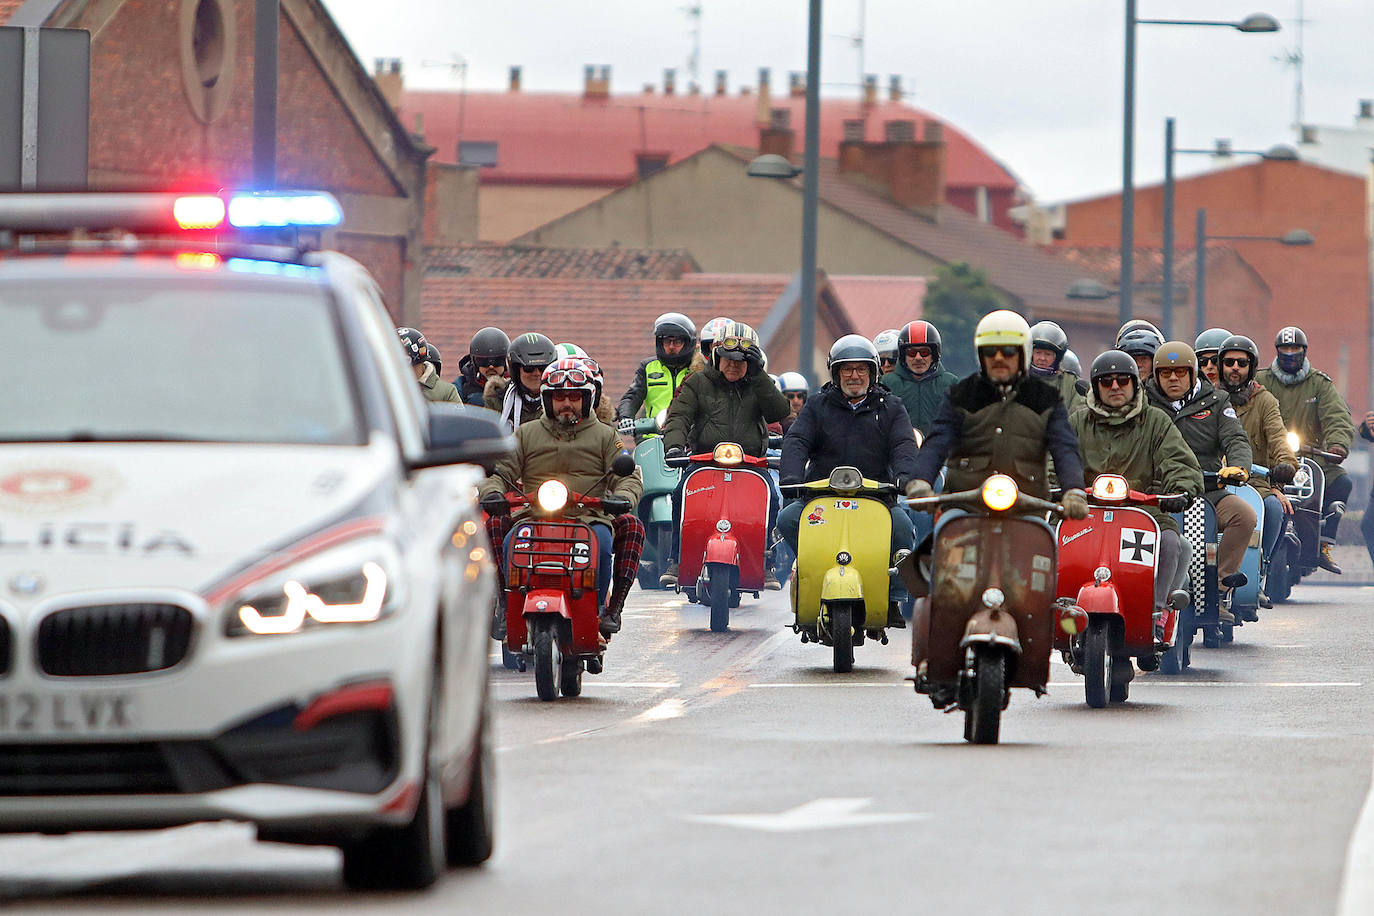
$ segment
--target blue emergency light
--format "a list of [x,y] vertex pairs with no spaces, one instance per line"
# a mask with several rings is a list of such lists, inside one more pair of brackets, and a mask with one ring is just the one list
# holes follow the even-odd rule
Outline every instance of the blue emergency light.
[[0,230],[19,232],[61,232],[81,229],[97,231],[118,229],[133,232],[161,232],[169,230],[222,232],[226,230],[321,229],[339,225],[343,219],[342,207],[330,193],[319,191],[234,191],[206,194],[99,192],[95,193],[0,193]]

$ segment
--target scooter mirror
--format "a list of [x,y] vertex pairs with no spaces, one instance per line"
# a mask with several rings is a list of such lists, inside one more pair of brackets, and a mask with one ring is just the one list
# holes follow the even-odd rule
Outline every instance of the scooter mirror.
[[622,451],[613,461],[611,466],[611,470],[616,476],[623,477],[629,476],[634,473],[636,465],[633,458],[627,453]]

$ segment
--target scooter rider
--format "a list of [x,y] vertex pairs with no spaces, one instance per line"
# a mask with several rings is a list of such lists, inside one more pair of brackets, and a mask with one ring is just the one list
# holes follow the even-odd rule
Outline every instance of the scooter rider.
[[1072,373],[1081,380],[1084,376],[1080,359],[1072,349],[1068,349],[1061,360],[1061,371]]
[[957,492],[979,488],[990,475],[1000,473],[1010,476],[1023,492],[1041,499],[1049,499],[1046,458],[1052,457],[1060,486],[1064,489],[1061,500],[1067,517],[1081,519],[1088,513],[1083,472],[1076,436],[1069,424],[1063,400],[1051,385],[1031,375],[1031,329],[1022,316],[1009,310],[997,310],[980,319],[973,338],[981,370],[953,385],[918,456],[914,481],[907,487],[907,496],[917,498],[933,496],[933,485],[942,465],[946,468],[945,492]]
[[879,358],[880,376],[888,374],[896,368],[899,358],[899,329],[888,329],[881,332],[872,339]]
[[1340,464],[1348,456],[1354,435],[1354,426],[1348,405],[1327,375],[1313,368],[1307,357],[1308,338],[1300,328],[1291,326],[1280,330],[1275,338],[1276,358],[1273,364],[1257,373],[1256,379],[1277,397],[1285,425],[1300,436],[1301,442],[1338,455],[1339,459],[1313,458],[1325,473],[1325,494],[1322,511],[1325,520],[1322,527],[1319,566],[1338,575],[1342,571],[1330,554],[1340,519],[1353,488],[1353,482]]
[[707,322],[702,328],[699,335],[699,349],[702,359],[702,365],[709,365],[711,361],[711,348],[715,341],[732,324],[732,319],[725,317],[716,317]]
[[511,342],[507,356],[510,378],[489,378],[484,393],[484,406],[501,413],[503,421],[513,429],[518,429],[521,425],[538,419],[543,414],[543,404],[540,392],[540,382],[544,369],[558,358],[553,341],[543,334],[530,332],[520,335]]
[[435,364],[431,348],[421,332],[413,328],[401,327],[397,331],[401,344],[409,359],[417,381],[426,400],[440,402],[462,403],[462,399],[454,386],[441,378]]
[[[1159,524],[1160,536],[1153,608],[1163,611],[1171,591],[1180,587],[1187,572],[1187,551],[1177,524],[1170,513],[1183,511],[1203,491],[1204,483],[1198,461],[1169,416],[1147,402],[1134,359],[1120,350],[1109,350],[1096,357],[1091,368],[1091,386],[1084,403],[1070,413],[1070,424],[1077,435],[1086,479],[1091,480],[1102,474],[1120,474],[1135,491],[1161,493],[1158,505],[1140,506]],[[1156,639],[1163,639],[1162,624],[1157,624]]]
[[471,341],[468,354],[461,359],[459,364],[460,376],[454,382],[465,403],[475,406],[485,406],[484,395],[487,382],[494,378],[505,377],[507,370],[507,356],[510,345],[509,337],[500,329],[495,327],[485,327],[476,332]]
[[1087,392],[1087,384],[1076,375],[1064,370],[1063,359],[1068,350],[1068,337],[1056,322],[1042,320],[1031,327],[1032,347],[1031,375],[1048,382],[1058,390],[1069,412],[1082,403]]
[[[916,468],[917,446],[908,414],[900,399],[878,381],[878,353],[870,341],[859,334],[843,335],[830,349],[827,364],[831,380],[809,399],[784,439],[779,478],[784,486],[825,478],[838,466],[856,467],[868,479],[892,483],[906,491]],[[801,516],[807,500],[795,499],[782,509],[777,520],[778,531],[795,555],[797,548]],[[891,551],[913,548],[914,530],[909,515],[891,500]],[[894,579],[888,626],[906,627],[896,604],[905,596],[905,589]]]
[[1215,387],[1223,387],[1220,372],[1220,349],[1225,340],[1233,335],[1227,329],[1213,327],[1206,329],[1197,336],[1194,343],[1194,351],[1197,357],[1200,372]]
[[[1259,350],[1254,341],[1242,335],[1230,335],[1220,344],[1219,359],[1222,385],[1225,389],[1250,442],[1256,462],[1269,468],[1269,475],[1252,475],[1249,483],[1263,495],[1265,508],[1262,537],[1262,548],[1266,557],[1272,556],[1280,538],[1284,513],[1292,515],[1293,507],[1282,487],[1293,480],[1297,467],[1297,460],[1288,442],[1279,404],[1274,395],[1254,379],[1259,361]],[[1269,606],[1268,597],[1262,590],[1259,598],[1261,606]]]
[[673,401],[685,380],[692,371],[697,344],[697,328],[690,319],[680,313],[670,312],[659,315],[654,324],[655,357],[643,360],[636,371],[634,380],[621,399],[616,412],[618,430],[623,435],[633,435],[633,422],[642,407],[646,417],[655,417]]
[[[642,492],[642,479],[639,470],[623,478],[610,473],[612,463],[622,450],[614,429],[598,420],[594,412],[597,368],[584,359],[568,358],[547,367],[541,377],[542,416],[517,428],[515,453],[497,462],[493,473],[479,488],[481,506],[489,513],[488,532],[492,543],[506,544],[514,522],[533,510],[526,508],[512,520],[504,491],[516,485],[530,494],[550,478],[562,481],[570,491],[601,498],[600,509],[568,505],[565,516],[587,521],[596,536],[599,549],[598,599],[601,610],[601,633],[608,636],[620,630],[621,612],[637,571],[644,538],[644,527],[632,511]],[[504,591],[505,563],[498,563],[498,573]],[[497,611],[496,629],[504,629],[504,613]]]
[[798,372],[785,372],[780,377],[780,389],[788,401],[790,410],[789,415],[780,421],[784,434],[788,431],[803,407],[810,393],[808,384],[804,376]]
[[[756,333],[751,326],[734,321],[712,347],[712,365],[690,375],[669,408],[663,431],[665,457],[671,458],[709,452],[725,441],[739,444],[747,456],[765,457],[770,439],[766,425],[788,416],[789,402],[764,370],[765,358]],[[666,587],[676,586],[678,573],[677,557],[683,488],[687,478],[685,474],[674,496],[674,560],[659,580]],[[770,486],[768,531],[774,527],[778,509],[779,494]],[[765,577],[765,587],[774,590],[782,588],[769,567]]]
[[923,436],[927,436],[948,390],[958,381],[957,376],[943,368],[941,362],[941,337],[937,328],[928,321],[918,320],[906,323],[898,332],[898,363],[894,370],[883,375],[881,383],[900,398],[907,409],[912,426]]
[[1158,332],[1149,327],[1136,327],[1122,335],[1117,341],[1117,348],[1131,356],[1136,362],[1140,378],[1147,380],[1152,377],[1154,356],[1164,339]]
[[[1179,429],[1203,471],[1216,473],[1220,483],[1245,484],[1254,458],[1249,441],[1226,392],[1214,388],[1198,371],[1196,356],[1189,345],[1179,340],[1163,343],[1156,353],[1153,378],[1145,387],[1150,402],[1168,415]],[[1221,532],[1217,550],[1217,573],[1219,584],[1219,623],[1234,624],[1235,620],[1229,609],[1231,590],[1241,583],[1239,572],[1245,550],[1256,523],[1255,511],[1243,499],[1219,486],[1203,495],[1214,507],[1217,525]]]

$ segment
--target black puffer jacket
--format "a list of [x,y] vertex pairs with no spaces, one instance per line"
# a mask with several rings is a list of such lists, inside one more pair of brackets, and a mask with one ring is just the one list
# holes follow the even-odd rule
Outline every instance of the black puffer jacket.
[[1225,464],[1249,471],[1253,462],[1252,451],[1249,441],[1226,392],[1215,388],[1204,378],[1186,397],[1176,409],[1159,388],[1152,378],[1145,383],[1146,394],[1151,404],[1163,410],[1173,421],[1194,453],[1202,470],[1206,472],[1217,472]]
[[709,452],[722,442],[736,442],[749,456],[762,457],[766,453],[768,441],[767,423],[778,422],[790,413],[790,404],[765,372],[754,370],[738,382],[731,382],[713,365],[689,375],[669,407],[663,434],[665,450],[684,446],[694,453]]
[[917,447],[908,413],[901,399],[881,384],[877,384],[863,402],[855,406],[830,382],[808,400],[784,437],[779,480],[785,485],[826,478],[838,466],[855,466],[866,478],[903,485],[914,475]]

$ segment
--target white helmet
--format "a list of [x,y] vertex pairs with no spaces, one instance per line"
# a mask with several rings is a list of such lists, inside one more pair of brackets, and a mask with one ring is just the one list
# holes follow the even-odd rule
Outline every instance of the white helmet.
[[805,394],[809,394],[809,387],[804,376],[798,372],[793,371],[782,373],[780,377],[780,388],[783,393],[800,392]]
[[1032,337],[1029,325],[1022,316],[1012,311],[1003,309],[992,312],[982,318],[976,326],[974,337],[975,358],[981,362],[977,352],[981,347],[1000,346],[1014,346],[1019,348],[1022,354],[1021,373],[1027,373],[1031,364]]

